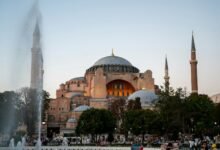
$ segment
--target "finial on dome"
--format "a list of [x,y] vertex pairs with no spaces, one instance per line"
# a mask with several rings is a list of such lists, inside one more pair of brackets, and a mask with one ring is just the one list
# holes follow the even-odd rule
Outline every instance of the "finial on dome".
[[116,56],[114,54],[114,49],[112,47],[112,56]]

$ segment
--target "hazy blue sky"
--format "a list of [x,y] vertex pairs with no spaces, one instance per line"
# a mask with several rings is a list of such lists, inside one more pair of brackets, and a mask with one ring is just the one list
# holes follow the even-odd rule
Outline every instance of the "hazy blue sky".
[[[100,58],[111,54],[111,49],[115,47],[115,55],[120,56],[128,60],[142,72],[148,69],[152,69],[155,80],[155,84],[162,85],[164,82],[163,78],[164,74],[164,58],[167,53],[169,68],[171,86],[175,87],[187,87],[188,92],[191,90],[190,79],[190,64],[191,32],[194,31],[195,42],[197,51],[198,65],[198,70],[199,92],[211,95],[220,92],[220,8],[220,0],[122,0],[39,0],[39,6],[42,16],[42,39],[44,55],[44,88],[54,97],[59,84],[64,82],[74,77],[83,76],[86,69],[91,66]],[[15,90],[24,86],[29,86],[30,80],[30,64],[32,37],[31,37],[33,28],[31,22],[32,15],[30,10],[35,0],[0,0],[0,73],[0,92],[7,90]]]

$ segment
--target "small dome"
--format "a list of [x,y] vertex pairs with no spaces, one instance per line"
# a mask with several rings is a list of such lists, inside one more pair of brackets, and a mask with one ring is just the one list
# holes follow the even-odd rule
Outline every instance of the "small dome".
[[73,78],[69,81],[84,81],[86,79],[83,77],[75,77],[77,78]]
[[214,94],[216,95],[211,96],[211,100],[215,103],[220,103],[220,93],[218,94]]
[[71,98],[77,96],[83,96],[83,93],[81,92],[74,92],[72,93],[71,94]]
[[155,101],[158,97],[154,92],[146,90],[141,90],[137,91],[132,94],[128,97],[128,100],[134,100],[139,97],[141,102],[141,105],[142,107],[150,105],[155,103]]
[[80,106],[75,108],[74,111],[77,112],[82,112],[87,110],[91,108],[92,107],[90,107],[86,105],[82,105]]
[[67,121],[67,123],[76,123],[78,121],[74,118],[69,118]]
[[79,92],[70,92],[65,94],[65,97],[70,98],[72,98],[78,96],[83,96],[83,92],[77,91]]
[[121,57],[116,56],[112,55],[114,56],[110,56],[104,57],[95,62],[96,63],[92,66],[105,65],[119,65],[128,66],[132,66],[132,64],[127,60]]

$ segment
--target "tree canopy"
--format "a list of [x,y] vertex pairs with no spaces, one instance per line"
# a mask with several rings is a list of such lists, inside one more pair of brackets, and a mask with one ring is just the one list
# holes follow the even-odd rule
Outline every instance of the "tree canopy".
[[[23,124],[27,125],[27,133],[30,134],[34,133],[36,128],[35,124],[38,119],[38,117],[37,113],[39,104],[38,95],[39,94],[36,90],[28,88],[23,88],[16,92],[12,91],[7,91],[3,93],[0,93],[0,133],[3,132],[9,133],[14,131],[16,130],[18,126]],[[44,91],[40,94],[42,94],[42,118],[44,118],[46,110],[48,109],[49,105],[49,93],[45,91]]]
[[116,120],[112,113],[110,111],[102,109],[93,109],[93,108],[83,112],[79,119],[78,124],[76,128],[76,133],[86,135],[91,134],[92,136],[100,134],[109,133],[113,133],[115,129],[116,125]]

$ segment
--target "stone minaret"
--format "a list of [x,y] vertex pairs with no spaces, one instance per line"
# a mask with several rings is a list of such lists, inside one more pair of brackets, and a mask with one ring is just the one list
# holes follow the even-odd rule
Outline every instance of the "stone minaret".
[[168,66],[167,57],[165,59],[165,77],[164,75],[165,84],[164,82],[165,87],[165,91],[168,92],[169,92],[169,79],[170,79],[168,70]]
[[191,53],[191,58],[190,62],[191,68],[191,79],[192,93],[198,93],[198,89],[197,74],[197,63],[198,63],[196,59],[196,50],[194,41],[194,37],[192,33],[192,38]]
[[34,29],[33,38],[33,43],[31,51],[32,53],[31,73],[31,82],[30,87],[34,89],[41,90],[39,91],[43,90],[43,58],[42,54],[41,45],[40,38],[41,40],[40,30],[38,22],[36,22],[35,31]]

